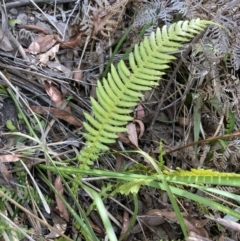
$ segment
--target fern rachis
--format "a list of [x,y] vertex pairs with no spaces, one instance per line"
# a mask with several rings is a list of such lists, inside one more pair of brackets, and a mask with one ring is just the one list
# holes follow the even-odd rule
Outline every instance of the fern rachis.
[[173,24],[168,28],[164,26],[161,31],[158,27],[156,34],[152,33],[149,39],[145,38],[143,42],[139,45],[135,45],[134,52],[129,54],[129,62],[130,68],[127,67],[123,61],[120,61],[116,68],[112,65],[111,70],[106,80],[104,77],[102,84],[99,80],[96,88],[98,103],[95,99],[91,98],[92,109],[94,117],[85,112],[85,118],[89,121],[84,123],[84,127],[89,133],[85,134],[86,142],[86,147],[80,152],[79,159],[82,163],[80,167],[84,169],[93,164],[92,160],[97,159],[101,151],[110,149],[106,144],[114,143],[117,137],[116,133],[126,131],[125,127],[128,121],[132,121],[132,117],[128,115],[132,112],[131,108],[135,106],[141,97],[143,96],[142,91],[150,90],[154,86],[158,85],[158,81],[165,72],[161,72],[168,67],[168,63],[176,58],[168,53],[178,50],[183,44],[179,42],[187,42],[193,37],[205,28],[211,22],[204,20],[197,19],[189,21],[180,21]]

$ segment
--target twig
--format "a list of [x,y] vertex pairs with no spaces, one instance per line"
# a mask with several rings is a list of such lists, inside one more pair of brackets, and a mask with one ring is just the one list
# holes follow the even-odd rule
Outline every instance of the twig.
[[240,136],[240,132],[234,132],[236,133],[222,135],[220,136],[213,136],[209,138],[202,140],[194,142],[192,142],[186,145],[178,147],[178,148],[173,149],[170,151],[166,152],[166,154],[168,154],[178,151],[182,149],[184,149],[188,147],[201,144],[206,143],[213,141],[231,138],[235,137],[239,137]]
[[35,215],[27,209],[22,206],[17,202],[11,198],[6,194],[4,192],[0,191],[0,195],[3,199],[4,198],[20,209],[26,214],[32,217],[40,222],[40,223],[48,228],[49,228],[49,230],[53,231],[60,235],[61,237],[65,238],[65,240],[73,241],[73,240],[64,234],[63,234],[56,228],[50,225],[46,222],[45,222],[41,219]]
[[[9,3],[6,3],[6,9],[19,7],[24,6],[30,4],[30,1],[28,0],[22,0],[13,2]],[[52,4],[56,1],[54,0],[36,0],[33,2],[38,3],[45,3]],[[58,4],[67,3],[75,2],[77,0],[57,0],[57,2]]]
[[69,15],[68,20],[67,21],[63,32],[62,41],[66,40],[65,39],[66,32],[68,27],[69,27],[69,23],[72,16],[76,9],[79,4],[79,1],[81,0],[77,0],[77,2],[76,2],[74,7]]
[[42,9],[32,0],[29,1],[42,13],[42,15],[48,20],[49,24],[50,24],[56,29],[60,36],[62,36],[62,34],[60,30],[58,28],[52,21],[44,11],[42,11]]

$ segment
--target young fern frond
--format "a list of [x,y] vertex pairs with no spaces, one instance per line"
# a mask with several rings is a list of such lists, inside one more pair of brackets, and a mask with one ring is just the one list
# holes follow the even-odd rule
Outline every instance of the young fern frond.
[[139,45],[135,45],[135,49],[129,56],[129,69],[122,60],[118,63],[117,67],[111,66],[111,70],[106,79],[104,78],[102,82],[98,81],[96,90],[98,102],[91,97],[93,116],[85,112],[85,117],[88,122],[84,122],[84,126],[88,133],[85,134],[86,142],[86,147],[80,152],[79,159],[81,162],[80,169],[86,169],[93,164],[93,160],[97,159],[101,151],[109,149],[107,145],[115,142],[116,138],[118,137],[116,133],[126,131],[125,125],[133,118],[129,115],[132,111],[131,108],[135,106],[143,95],[142,91],[150,90],[154,86],[158,85],[158,82],[171,60],[176,58],[169,53],[175,51],[183,46],[183,42],[187,42],[212,22],[198,19],[188,21],[180,21],[173,24],[168,28],[165,25],[160,31],[159,27],[156,32],[151,34],[149,39],[145,38],[143,42]]

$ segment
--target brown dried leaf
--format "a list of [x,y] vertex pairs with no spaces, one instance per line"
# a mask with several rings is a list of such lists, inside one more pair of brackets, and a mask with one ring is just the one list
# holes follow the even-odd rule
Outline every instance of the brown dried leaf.
[[[186,226],[189,232],[192,231],[203,237],[207,237],[208,239],[208,235],[207,231],[200,225],[199,227],[199,220],[188,217],[187,213],[182,213],[184,220]],[[175,212],[170,212],[166,210],[152,209],[151,212],[161,216],[172,222],[178,222],[177,217]],[[204,221],[203,224],[204,226]]]
[[167,221],[161,216],[157,216],[151,215],[153,216],[149,216],[145,215],[147,216],[141,218],[141,220],[142,220],[147,224],[151,226],[157,226]]
[[39,55],[38,57],[41,63],[46,64],[49,62],[49,58],[52,59],[54,59],[56,55],[56,54],[59,50],[59,48],[60,44],[56,44],[58,45],[53,46],[51,49],[44,53]]
[[136,126],[134,123],[130,123],[125,127],[127,127],[127,131],[128,137],[131,143],[137,147],[138,147],[138,140]]
[[77,81],[77,82],[81,82],[83,77],[83,73],[81,69],[76,68],[75,67],[73,71],[74,71],[73,79]]
[[51,213],[52,218],[54,225],[52,226],[58,230],[60,234],[57,233],[53,231],[52,231],[47,235],[45,235],[46,240],[47,239],[51,239],[56,238],[60,236],[61,233],[62,234],[66,231],[67,225],[66,221],[62,218],[52,212]]
[[71,78],[72,74],[72,71],[70,69],[63,65],[59,63],[55,62],[48,62],[47,66],[51,69],[56,70],[58,70],[62,72],[67,78]]
[[31,43],[27,50],[29,52],[33,54],[43,53],[47,51],[55,45],[57,41],[56,40],[54,35],[47,35],[45,36],[40,36],[38,39]]
[[129,138],[125,135],[127,134],[121,133],[117,133],[118,137],[118,139],[122,142],[126,144],[129,144],[130,143]]
[[21,24],[20,26],[19,24],[19,28],[33,31],[34,32],[41,32],[46,35],[50,35],[50,34],[49,30],[46,29],[42,27],[35,25],[28,24],[28,25]]
[[[123,218],[123,222],[122,226],[121,235],[125,234],[125,233],[129,226],[130,222],[129,217],[129,213],[125,210],[124,209]],[[124,240],[126,240],[127,236],[126,236]]]
[[76,117],[74,116],[69,112],[65,110],[55,108],[51,107],[32,106],[31,106],[29,107],[35,112],[39,114],[47,114],[49,112],[54,116],[57,118],[61,119],[71,124],[76,126],[81,127],[83,126],[81,121]]
[[111,0],[113,1],[107,1],[110,3],[103,8],[98,9],[94,11],[93,11],[92,15],[93,21],[93,25],[94,25],[92,33],[92,38],[98,34],[100,31],[100,34],[104,37],[109,38],[109,34],[114,32],[119,25],[122,19],[122,17],[124,13],[125,6],[129,1],[130,0],[125,0],[117,1]]
[[143,120],[145,116],[145,114],[143,106],[140,104],[138,104],[137,109],[136,107],[134,115],[135,119]]
[[77,34],[76,34],[70,38],[70,40],[62,42],[60,45],[60,47],[61,49],[65,49],[74,48],[79,45],[83,33],[81,32]]
[[[66,207],[59,197],[55,193],[55,198],[57,205],[57,206],[62,217],[67,221],[69,221],[69,213]],[[60,194],[63,196],[64,191],[62,183],[60,176],[57,176],[55,180],[55,181],[54,185],[56,189],[59,193]]]
[[[165,218],[162,216],[160,210],[156,209],[151,209],[144,214],[146,215],[141,216],[141,221],[142,221],[146,224],[150,226],[157,226],[166,222]],[[142,231],[141,225],[139,224],[135,225],[131,231],[132,234],[134,234],[138,233]]]
[[0,155],[0,161],[4,162],[2,163],[7,162],[14,162],[19,161],[19,159],[21,155],[19,154],[7,154],[5,155]]
[[31,43],[26,51],[27,52],[28,52],[35,55],[39,53],[40,51],[40,45],[36,42],[35,41]]
[[[90,96],[94,98],[98,98],[97,97],[96,91],[97,81],[91,78],[91,79],[88,80],[91,82],[91,87]],[[87,89],[89,85],[87,86],[85,86],[85,91]]]
[[137,123],[139,126],[140,133],[139,134],[139,139],[143,136],[145,129],[145,127],[142,121],[142,120],[135,119],[134,118],[133,123]]
[[141,225],[138,224],[134,226],[131,231],[131,234],[136,234],[142,231]]
[[189,118],[183,117],[178,117],[178,122],[180,126],[188,126],[190,124],[191,120]]
[[47,93],[51,99],[56,105],[58,107],[60,107],[62,105],[63,99],[61,92],[54,86],[51,84],[50,84],[46,81],[45,80],[44,85],[45,89]]
[[[175,212],[171,212],[165,209],[160,210],[158,209],[154,209],[152,210],[156,213],[160,213],[158,214],[163,216],[172,222],[176,222],[177,220],[176,214]],[[187,215],[187,213],[182,213],[183,217],[186,217]]]
[[95,224],[89,219],[90,220],[88,220],[91,226],[94,231],[95,232],[100,235],[103,235],[104,234],[104,230],[100,227]]
[[5,187],[6,188],[10,190],[15,190],[16,192],[16,179],[15,181],[12,175],[11,175],[6,166],[5,163],[4,163],[0,161],[0,185]]
[[63,97],[67,97],[65,96],[69,95],[70,91],[68,90],[70,89],[69,84],[64,84],[66,85],[62,85],[60,86],[61,92]]
[[2,176],[3,176],[5,180],[5,181],[10,182],[11,175],[10,174],[5,164],[6,163],[0,162],[0,165],[1,169],[0,167],[1,173],[0,171],[1,175]]
[[196,228],[195,225],[194,220],[189,221],[185,218],[184,217],[184,222],[186,226],[188,231],[190,232],[191,231],[201,236],[202,237],[207,237],[208,239],[208,234],[204,228]]
[[125,162],[124,160],[124,156],[119,154],[116,154],[115,170],[115,171],[119,171],[118,172],[122,170]]

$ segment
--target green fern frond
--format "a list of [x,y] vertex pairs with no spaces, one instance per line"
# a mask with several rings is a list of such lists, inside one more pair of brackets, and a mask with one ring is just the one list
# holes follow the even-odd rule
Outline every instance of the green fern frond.
[[169,171],[165,170],[164,173],[165,174],[168,176],[175,176],[173,177],[182,176],[187,176],[194,177],[192,176],[203,177],[240,177],[240,174],[232,173],[226,173],[222,172],[214,171],[211,169],[201,169],[203,168],[197,169],[191,169],[190,171],[181,169],[182,168],[178,168],[175,170],[171,170]]
[[88,133],[85,134],[86,142],[86,147],[80,152],[79,159],[81,162],[80,169],[86,169],[93,164],[93,160],[97,159],[101,151],[105,151],[109,149],[108,144],[115,142],[118,132],[126,132],[125,126],[133,118],[129,115],[132,111],[131,108],[135,106],[143,95],[142,92],[150,89],[158,84],[158,82],[171,60],[176,58],[168,53],[176,51],[183,46],[182,42],[187,42],[212,22],[198,19],[189,21],[180,21],[173,24],[168,28],[164,26],[161,31],[158,27],[156,33],[152,33],[149,39],[145,38],[143,42],[139,45],[135,45],[134,52],[129,55],[129,67],[127,67],[123,61],[120,61],[116,67],[111,66],[111,71],[108,75],[107,79],[104,78],[102,82],[98,81],[96,92],[97,93],[98,103],[95,99],[91,98],[93,117],[85,112],[85,117],[88,122],[84,122],[84,126]]

